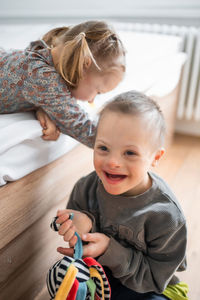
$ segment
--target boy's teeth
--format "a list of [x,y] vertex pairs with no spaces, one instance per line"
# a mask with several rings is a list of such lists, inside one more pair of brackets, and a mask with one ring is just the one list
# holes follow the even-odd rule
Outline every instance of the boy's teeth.
[[115,179],[116,178],[124,178],[125,176],[126,175],[114,174],[108,174],[108,177]]

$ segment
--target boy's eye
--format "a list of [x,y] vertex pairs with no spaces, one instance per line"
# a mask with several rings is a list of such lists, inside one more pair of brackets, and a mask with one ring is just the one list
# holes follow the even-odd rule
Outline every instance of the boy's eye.
[[109,149],[105,146],[99,146],[98,149],[100,149],[102,151],[107,151]]
[[130,156],[135,155],[137,154],[133,151],[129,150],[127,152],[126,150],[126,155]]

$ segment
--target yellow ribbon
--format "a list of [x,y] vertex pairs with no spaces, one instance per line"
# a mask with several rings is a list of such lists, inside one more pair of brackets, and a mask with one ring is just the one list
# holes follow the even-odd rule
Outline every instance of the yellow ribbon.
[[67,297],[75,280],[76,276],[78,272],[78,270],[72,263],[67,270],[67,271],[63,280],[60,286],[56,295],[55,300],[66,300]]
[[90,277],[94,277],[98,278],[101,284],[102,294],[102,300],[104,300],[104,286],[103,281],[101,276],[97,270],[98,269],[96,269],[92,267],[89,268],[90,273]]

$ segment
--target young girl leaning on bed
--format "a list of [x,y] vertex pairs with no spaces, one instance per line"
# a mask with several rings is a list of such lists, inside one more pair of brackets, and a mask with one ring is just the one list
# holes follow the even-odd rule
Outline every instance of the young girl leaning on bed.
[[105,93],[115,88],[122,79],[125,71],[125,51],[121,41],[112,28],[106,23],[102,21],[90,21],[69,27],[62,27],[53,29],[45,34],[42,39],[32,42],[24,51],[16,50],[8,52],[0,50],[0,113],[5,114],[33,110],[37,110],[36,114],[43,128],[44,139],[56,139],[59,135],[59,131],[74,138],[88,146],[93,147],[93,140],[96,124],[89,119],[87,113],[78,105],[77,100],[92,102],[97,94]]

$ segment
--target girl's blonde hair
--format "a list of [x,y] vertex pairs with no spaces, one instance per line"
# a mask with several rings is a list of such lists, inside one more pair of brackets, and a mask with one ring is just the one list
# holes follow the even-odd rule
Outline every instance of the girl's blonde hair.
[[111,72],[115,69],[119,68],[123,71],[125,71],[125,63],[116,61],[118,57],[125,56],[125,50],[121,41],[115,32],[106,22],[100,21],[88,21],[77,25],[69,27],[61,27],[53,29],[46,33],[42,38],[49,47],[53,48],[59,45],[63,45],[58,65],[58,70],[62,76],[71,87],[77,87],[80,80],[83,76],[84,69],[90,66],[100,72]]

